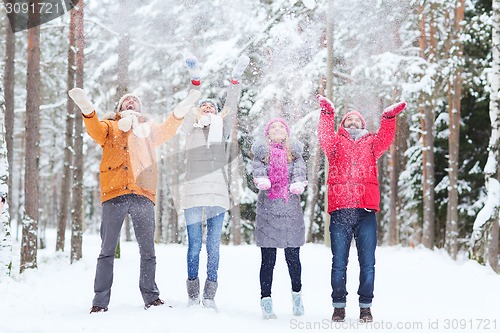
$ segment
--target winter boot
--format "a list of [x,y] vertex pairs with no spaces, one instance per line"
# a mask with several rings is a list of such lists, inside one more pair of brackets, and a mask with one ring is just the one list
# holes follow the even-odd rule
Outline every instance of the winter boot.
[[108,308],[107,307],[93,306],[92,307],[90,311],[90,314],[95,313],[103,312],[107,312],[108,310]]
[[367,308],[360,308],[360,314],[359,321],[365,323],[374,321],[373,320],[373,316],[372,316],[370,308],[369,307]]
[[273,311],[273,306],[271,297],[265,297],[260,300],[263,317],[263,318],[267,320],[270,319],[276,319],[277,317]]
[[303,305],[301,291],[297,292],[292,291],[292,295],[293,311],[293,315],[296,316],[300,316],[304,315],[304,307]]
[[196,280],[189,280],[189,278],[186,282],[188,297],[189,297],[188,302],[188,306],[197,305],[200,303],[200,297],[199,299],[200,289],[199,278],[194,279]]
[[344,322],[345,320],[345,308],[335,308],[332,317],[332,321],[335,322]]
[[155,307],[164,305],[165,303],[164,301],[159,298],[157,298],[157,299],[146,304],[145,303],[144,309],[146,310],[153,306]]
[[217,310],[217,308],[214,300],[216,293],[218,285],[219,284],[215,281],[211,281],[207,279],[205,283],[202,302],[204,307],[209,308],[211,308]]

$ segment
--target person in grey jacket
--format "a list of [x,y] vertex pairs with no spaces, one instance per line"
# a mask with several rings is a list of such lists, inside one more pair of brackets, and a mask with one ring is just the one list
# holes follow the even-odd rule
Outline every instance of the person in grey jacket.
[[302,156],[303,146],[299,141],[291,140],[289,126],[283,118],[274,118],[269,121],[265,128],[265,142],[255,142],[251,149],[254,156],[252,165],[254,181],[259,190],[256,212],[255,231],[256,245],[261,248],[261,265],[260,274],[261,296],[261,306],[264,319],[276,319],[272,306],[271,291],[277,248],[284,248],[285,256],[291,280],[292,290],[293,314],[298,317],[304,314],[304,310],[301,293],[301,273],[300,248],[305,242],[305,228],[302,209],[300,203],[300,196],[307,184],[306,175],[306,165]]
[[[188,295],[188,306],[200,304],[199,259],[202,246],[203,234],[202,221],[205,216],[207,228],[206,242],[207,260],[207,278],[205,282],[202,300],[203,307],[217,309],[214,299],[218,286],[218,274],[220,241],[225,213],[229,208],[229,202],[227,167],[228,161],[227,154],[228,146],[226,141],[231,133],[237,113],[237,104],[240,93],[239,80],[248,64],[250,59],[246,56],[241,56],[232,73],[232,79],[228,89],[224,105],[221,111],[215,99],[203,99],[198,103],[198,107],[188,114],[183,125],[186,133],[186,147],[187,169],[184,183],[181,192],[181,206],[184,210],[188,239],[187,265],[188,277],[186,282]],[[185,61],[191,75],[191,83],[196,86],[200,85],[198,61],[196,57],[190,56]]]

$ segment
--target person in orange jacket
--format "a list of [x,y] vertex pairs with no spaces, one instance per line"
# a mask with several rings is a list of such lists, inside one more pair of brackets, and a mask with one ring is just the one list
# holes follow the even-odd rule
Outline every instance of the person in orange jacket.
[[128,93],[121,98],[115,111],[107,114],[100,121],[93,106],[85,91],[79,88],[75,88],[69,91],[69,95],[81,110],[87,132],[94,141],[102,147],[103,151],[100,167],[100,183],[102,208],[101,230],[101,249],[97,262],[94,289],[95,294],[90,313],[107,312],[113,279],[114,256],[121,228],[126,214],[130,214],[140,252],[140,273],[139,286],[146,308],[163,305],[164,301],[159,298],[159,291],[155,282],[156,260],[154,245],[155,216],[154,211],[157,177],[157,163],[154,149],[175,135],[186,114],[200,97],[200,92],[195,90],[190,91],[186,99],[180,102],[162,124],[154,124],[149,117],[143,113],[143,108],[139,98]]

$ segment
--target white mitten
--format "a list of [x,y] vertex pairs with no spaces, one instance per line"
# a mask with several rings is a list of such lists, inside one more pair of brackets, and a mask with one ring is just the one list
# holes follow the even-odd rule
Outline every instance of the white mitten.
[[151,131],[150,127],[148,123],[142,123],[133,127],[133,130],[132,130],[135,135],[140,138],[146,138],[150,136]]
[[201,79],[199,66],[199,62],[196,56],[192,55],[189,55],[185,60],[185,64],[188,69],[189,72],[191,77],[191,83],[196,86],[199,86],[201,83]]
[[133,127],[134,123],[138,123],[137,117],[140,116],[140,113],[130,110],[127,110],[120,112],[120,120],[118,120],[118,128],[124,132],[127,132]]
[[84,115],[90,115],[95,109],[94,105],[91,102],[87,96],[86,92],[83,89],[79,88],[72,88],[68,93],[70,97],[81,110]]
[[253,178],[254,182],[259,190],[267,190],[271,187],[271,183],[269,179],[265,177],[260,177],[258,178]]
[[295,182],[290,185],[290,192],[293,194],[299,195],[303,193],[305,188],[305,186],[309,183],[306,181],[302,181],[304,182]]
[[174,115],[177,119],[181,119],[184,118],[191,108],[195,106],[196,101],[200,98],[201,94],[202,93],[198,90],[193,89],[189,93],[187,97],[183,100],[175,107],[173,111]]
[[245,55],[241,55],[232,71],[231,78],[231,82],[234,84],[238,84],[241,77],[243,73],[248,65],[250,61],[249,57]]

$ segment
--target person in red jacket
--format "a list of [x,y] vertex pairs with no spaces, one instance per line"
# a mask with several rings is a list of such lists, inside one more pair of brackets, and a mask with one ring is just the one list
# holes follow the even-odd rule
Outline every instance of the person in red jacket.
[[366,130],[365,120],[358,110],[352,109],[343,117],[337,132],[335,132],[334,115],[335,110],[332,102],[324,96],[317,95],[321,110],[318,131],[319,143],[329,162],[328,187],[328,211],[331,217],[329,230],[331,239],[332,263],[331,275],[333,315],[332,321],[345,321],[346,294],[346,273],[350,246],[353,236],[356,243],[360,268],[359,286],[358,290],[361,322],[373,321],[371,310],[373,296],[375,269],[375,251],[377,240],[377,225],[375,213],[379,210],[380,195],[378,178],[377,161],[393,142],[396,126],[396,116],[406,108],[406,102],[397,103],[384,110],[378,132],[372,134]]

